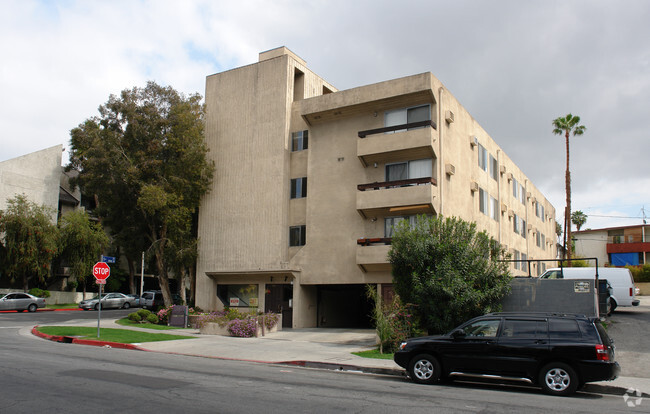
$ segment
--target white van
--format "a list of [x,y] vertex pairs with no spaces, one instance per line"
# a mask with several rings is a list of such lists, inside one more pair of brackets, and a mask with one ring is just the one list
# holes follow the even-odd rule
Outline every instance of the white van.
[[[598,267],[598,278],[607,280],[612,289],[612,293],[610,297],[611,303],[611,312],[618,306],[638,306],[640,301],[634,297],[640,292],[635,286],[631,272],[626,268]],[[570,268],[553,268],[546,271],[540,278],[549,279],[594,279],[596,274],[596,267],[572,267]]]

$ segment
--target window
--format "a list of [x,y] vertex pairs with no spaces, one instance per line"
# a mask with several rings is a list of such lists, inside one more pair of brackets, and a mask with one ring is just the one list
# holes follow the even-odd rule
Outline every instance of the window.
[[541,247],[541,232],[537,231],[536,234],[536,245],[539,247]]
[[387,238],[393,237],[394,232],[395,228],[400,222],[404,221],[408,221],[410,226],[413,228],[416,222],[417,216],[396,216],[394,217],[387,217],[384,219],[385,223],[385,229],[384,233]]
[[488,206],[488,194],[484,189],[480,188],[479,189],[479,209],[483,214],[488,215],[489,215]]
[[496,337],[500,323],[499,318],[494,320],[482,320],[474,322],[469,325],[465,326],[463,329],[467,337]]
[[517,260],[520,260],[520,252],[516,250],[514,250],[514,260],[515,260],[514,264],[514,268],[515,270],[519,270],[520,268],[520,262]]
[[258,307],[258,289],[259,285],[255,284],[241,284],[223,285],[219,284],[217,287],[217,295],[225,307]]
[[526,226],[526,222],[522,217],[521,222],[521,231],[520,233],[521,235],[525,240],[527,231]]
[[494,158],[491,154],[490,157],[490,165],[489,163],[490,169],[490,175],[494,180],[498,180],[498,164],[496,158]]
[[526,262],[527,258],[527,255],[523,253],[521,253],[521,259],[522,261],[521,266],[521,270],[526,272],[527,270],[528,272],[528,263]]
[[513,196],[515,199],[519,199],[519,186],[518,181],[514,178],[513,177],[512,182]]
[[308,149],[308,130],[293,132],[292,135],[292,151],[299,151]]
[[481,169],[485,171],[487,171],[488,165],[487,167],[488,162],[487,153],[486,149],[479,142],[478,147],[478,164]]
[[302,246],[306,244],[306,228],[305,224],[300,226],[291,226],[289,230],[290,234],[289,235],[289,242],[291,247],[296,246]]
[[519,194],[520,198],[519,199],[523,205],[524,203],[525,205],[525,189],[523,185],[520,185],[520,189]]
[[499,216],[500,214],[498,205],[498,201],[494,197],[490,196],[490,210],[491,216],[495,221],[499,221]]
[[291,179],[291,199],[302,198],[307,197],[307,177],[300,177],[302,178]]
[[[423,121],[430,120],[430,105],[423,105],[421,106],[406,108],[385,112],[385,126],[388,127]],[[402,130],[390,131],[386,133],[392,133],[406,131],[403,128]],[[421,127],[414,128],[408,128],[411,129],[423,128]]]
[[503,332],[499,335],[502,337],[517,339],[524,338],[535,338],[546,339],[548,335],[548,330],[546,321],[538,320],[513,320],[507,319],[504,322]]
[[513,231],[518,234],[520,234],[520,219],[518,215],[516,214],[514,214],[513,219]]
[[420,160],[416,160],[405,162],[390,164],[386,165],[386,182],[427,177],[432,177],[432,159],[422,159]]
[[546,243],[545,236],[542,232],[540,236],[541,240],[541,246],[540,246],[544,251],[545,249]]
[[567,319],[549,319],[549,327],[550,339],[574,339],[581,338],[581,333],[575,320]]

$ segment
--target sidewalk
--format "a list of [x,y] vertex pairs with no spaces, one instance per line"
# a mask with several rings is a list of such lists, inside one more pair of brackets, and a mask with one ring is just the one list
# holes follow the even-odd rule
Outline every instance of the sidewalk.
[[[374,330],[327,329],[321,328],[283,330],[258,338],[242,338],[213,335],[202,335],[196,330],[187,330],[153,331],[149,329],[119,325],[110,319],[102,321],[101,327],[140,330],[148,332],[181,334],[196,337],[190,340],[177,340],[134,344],[126,348],[155,352],[210,358],[247,361],[277,364],[286,364],[325,369],[400,376],[405,376],[405,371],[393,361],[359,357],[350,353],[374,348],[375,334]],[[613,381],[586,384],[584,391],[622,396],[630,389],[638,390],[650,398],[650,378],[632,377],[620,377]],[[82,341],[87,345],[110,346],[110,343],[99,341]],[[96,326],[96,322],[74,321],[74,326]]]

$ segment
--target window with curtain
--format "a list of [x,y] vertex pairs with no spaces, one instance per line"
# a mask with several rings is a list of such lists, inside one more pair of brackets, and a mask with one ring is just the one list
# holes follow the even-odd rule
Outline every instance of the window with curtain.
[[[430,120],[430,104],[418,106],[389,111],[385,112],[385,127],[387,127],[423,121]],[[386,132],[389,133],[402,132],[407,129],[402,129],[400,130]],[[409,128],[409,129],[423,128],[421,127],[417,127],[415,128]]]
[[422,159],[420,160],[416,160],[405,162],[386,165],[386,181],[394,181],[418,178],[427,177],[432,177],[432,159]]
[[487,151],[481,144],[478,144],[478,164],[479,166],[482,170],[487,171],[488,165],[487,167],[488,162]]
[[495,221],[499,221],[499,217],[500,215],[498,203],[497,199],[491,196],[490,197],[490,210],[491,216]]
[[498,164],[496,158],[495,158],[491,155],[489,156],[490,162],[489,167],[491,179],[498,180]]
[[488,208],[488,194],[484,189],[480,188],[479,189],[479,208],[480,212],[486,215],[490,214],[489,213]]

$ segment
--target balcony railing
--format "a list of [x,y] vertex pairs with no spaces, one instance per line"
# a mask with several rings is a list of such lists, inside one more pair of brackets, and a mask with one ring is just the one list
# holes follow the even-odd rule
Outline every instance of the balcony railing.
[[392,238],[388,237],[383,237],[385,238],[363,238],[357,239],[357,244],[363,246],[368,246],[377,244],[390,245],[392,241]]
[[640,235],[630,235],[622,236],[624,235],[616,236],[609,236],[607,242],[611,244],[632,243],[644,243],[650,242],[650,235],[646,234],[645,239]]
[[382,182],[378,182],[366,184],[361,184],[357,186],[359,191],[372,190],[378,190],[382,188],[393,188],[410,186],[417,185],[430,184],[436,186],[437,184],[435,178],[431,177],[424,177],[413,179],[401,180]]
[[415,128],[426,127],[428,126],[434,129],[437,129],[435,122],[430,120],[425,120],[427,121],[422,121],[380,128],[368,130],[360,131],[358,133],[358,138],[364,138],[369,135],[380,134],[402,130],[413,129]]

